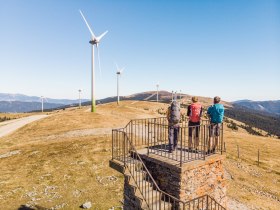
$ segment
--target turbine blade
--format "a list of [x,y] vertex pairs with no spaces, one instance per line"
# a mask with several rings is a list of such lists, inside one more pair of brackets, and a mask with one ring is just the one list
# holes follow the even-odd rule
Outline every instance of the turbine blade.
[[90,27],[86,19],[81,11],[82,10],[79,10],[81,15],[85,22],[93,38],[97,38],[96,37]]
[[117,63],[115,63],[116,65],[117,71],[119,71],[119,67],[118,67]]
[[121,74],[123,72],[125,68],[122,68],[120,71]]
[[98,60],[99,65],[100,77],[102,74],[100,61],[100,57],[98,44],[96,46],[97,48]]
[[108,32],[109,31],[105,31],[105,32],[96,38],[100,41],[104,35],[105,36]]

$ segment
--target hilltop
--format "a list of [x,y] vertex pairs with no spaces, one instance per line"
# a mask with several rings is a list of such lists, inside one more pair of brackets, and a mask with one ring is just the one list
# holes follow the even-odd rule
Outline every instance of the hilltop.
[[[280,116],[272,114],[265,110],[257,110],[253,107],[247,106],[243,106],[242,103],[248,103],[253,104],[254,102],[246,100],[238,101],[233,103],[222,101],[226,109],[225,116],[229,117],[242,122],[249,126],[247,130],[251,130],[255,128],[263,130],[269,135],[280,136],[279,125],[280,127]],[[22,95],[22,94],[0,94],[0,112],[30,112],[34,111],[38,112],[41,111],[41,103],[37,101],[41,100],[39,97]],[[56,99],[52,99],[48,98],[44,103],[44,111],[51,111],[65,109],[78,106],[78,100]],[[121,100],[132,101],[132,100],[141,101],[148,101],[155,102],[157,99],[157,91],[148,91],[125,96],[120,96]],[[162,90],[158,92],[159,96],[159,101],[162,103],[170,103],[172,97],[172,93],[167,91]],[[180,99],[182,107],[186,108],[191,102],[191,95],[186,94],[182,93],[178,93],[176,98]],[[213,99],[208,97],[198,96],[200,102],[203,106],[205,110],[211,105],[212,105]],[[115,97],[109,97],[102,99],[96,101],[97,104],[104,104],[114,102],[118,99]],[[86,106],[91,104],[91,102],[84,99],[82,105]],[[277,101],[275,101],[274,106],[269,106],[275,109],[275,105]],[[269,102],[270,105],[273,102]],[[21,100],[23,101],[16,101]]]
[[[98,105],[97,113],[89,113],[89,106],[81,109],[73,108],[51,112],[48,118],[27,125],[11,135],[0,139],[0,165],[1,169],[0,180],[0,205],[6,209],[14,209],[24,205],[37,205],[47,208],[79,209],[80,205],[90,199],[95,209],[107,209],[120,206],[123,198],[123,176],[107,166],[111,156],[111,129],[125,126],[130,119],[156,117],[167,108],[167,104],[161,103],[138,101],[123,101],[119,107],[114,103]],[[245,130],[241,129],[234,131],[224,126],[227,153],[225,162],[226,176],[228,180],[228,193],[230,204],[242,206],[251,209],[280,209],[280,177],[280,161],[278,157],[280,149],[280,141],[271,137],[260,137],[248,134]],[[256,165],[257,155],[257,149],[260,149],[261,159],[260,167]],[[240,148],[240,158],[237,158],[237,144]]]

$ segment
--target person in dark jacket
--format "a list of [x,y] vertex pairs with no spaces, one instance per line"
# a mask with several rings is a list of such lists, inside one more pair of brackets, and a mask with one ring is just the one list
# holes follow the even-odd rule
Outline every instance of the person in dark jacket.
[[210,137],[208,145],[208,153],[214,153],[217,145],[218,143],[219,135],[220,137],[221,124],[223,120],[224,114],[224,106],[219,102],[221,101],[220,97],[216,96],[215,98],[214,96],[214,105],[210,106],[207,111],[207,113],[210,119]]
[[168,108],[167,112],[168,128],[168,134],[169,148],[169,152],[171,153],[177,148],[178,140],[180,125],[180,106],[179,104],[175,99]]

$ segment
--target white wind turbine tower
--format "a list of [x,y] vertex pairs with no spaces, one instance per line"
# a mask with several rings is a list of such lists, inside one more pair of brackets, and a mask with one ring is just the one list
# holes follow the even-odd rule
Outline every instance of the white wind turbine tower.
[[116,71],[117,77],[117,103],[119,106],[119,78],[121,75],[124,69],[125,68],[119,69],[119,68],[117,64],[116,63],[117,73]]
[[43,113],[44,111],[44,100],[45,100],[47,99],[43,96],[39,97],[41,98],[41,109]]
[[157,104],[159,100],[159,81],[156,85],[157,89]]
[[82,89],[80,89],[78,90],[79,94],[79,107],[81,110],[81,95]]
[[106,31],[102,34],[100,36],[96,37],[90,27],[82,12],[80,9],[80,13],[86,24],[91,34],[91,40],[89,42],[92,46],[92,66],[91,64],[92,69],[91,86],[91,97],[92,103],[91,108],[91,112],[95,112],[96,110],[95,93],[95,82],[94,65],[94,45],[96,46],[98,55],[99,65],[99,69],[101,73],[100,63],[99,50],[98,45],[103,36],[109,31]]
[[180,98],[179,96],[180,100],[181,102],[182,96],[182,91],[180,89]]

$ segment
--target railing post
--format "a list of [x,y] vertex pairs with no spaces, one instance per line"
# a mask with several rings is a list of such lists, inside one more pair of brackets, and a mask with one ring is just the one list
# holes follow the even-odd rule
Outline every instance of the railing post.
[[182,153],[183,149],[182,144],[182,128],[179,127],[180,131],[179,134],[180,132],[180,137],[179,135],[180,139],[180,167],[182,167]]
[[206,210],[210,209],[208,207],[209,203],[208,198],[209,196],[207,194],[206,199]]
[[204,141],[203,139],[204,143],[204,153],[203,151],[204,157],[204,161],[206,157],[206,125],[203,125],[203,128],[204,132],[203,130],[204,134]]
[[159,209],[161,209],[161,199],[162,193],[160,191],[159,198]]
[[157,131],[156,118],[154,118],[153,122],[154,120],[153,127],[153,132],[154,136],[153,137],[154,141],[153,142],[153,146],[155,146],[157,142],[156,140],[157,136]]
[[131,120],[130,123],[130,139],[133,145],[133,120]]
[[149,157],[150,145],[150,123],[148,120],[148,141],[147,154]]
[[112,161],[114,158],[114,130],[112,130]]
[[223,153],[223,133],[224,131],[223,124],[222,122],[222,127],[221,140],[220,144],[221,146],[220,145],[221,149],[221,156]]
[[126,168],[126,152],[125,154],[126,147],[125,134],[123,131],[123,150],[124,156],[123,154],[124,158],[124,165]]

